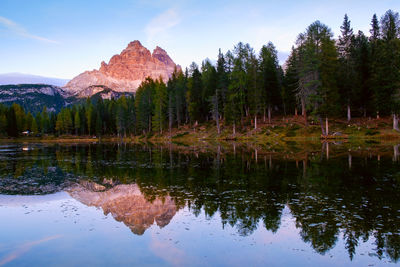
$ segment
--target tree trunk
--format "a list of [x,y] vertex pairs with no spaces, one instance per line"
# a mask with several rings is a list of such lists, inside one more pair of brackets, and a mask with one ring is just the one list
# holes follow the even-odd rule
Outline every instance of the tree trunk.
[[152,125],[151,124],[151,115],[149,118],[148,124],[149,123],[148,127],[148,131],[151,132]]
[[377,112],[376,118],[379,119],[380,118],[379,115],[379,109]]
[[322,135],[326,136],[324,135],[326,135],[324,126],[323,121],[321,117],[322,116],[318,116],[318,118],[319,120],[322,133]]
[[308,127],[307,113],[306,111],[305,102],[302,98],[301,102],[302,110],[302,114],[304,118],[305,123],[305,127]]
[[268,120],[270,124],[271,122],[271,107],[272,106],[268,105]]
[[306,177],[308,162],[308,153],[306,152],[303,162],[303,175],[304,179]]
[[264,108],[263,112],[264,110],[263,115],[263,121],[265,124],[266,118],[266,110],[265,108]]
[[397,131],[400,131],[398,125],[398,119],[396,114],[393,114],[393,129]]
[[349,104],[347,106],[347,121],[350,122],[351,118],[351,108]]
[[325,122],[326,126],[326,135],[329,135],[329,128],[328,117],[326,117],[326,124]]
[[399,145],[395,145],[393,146],[394,150],[394,159],[393,157],[394,161],[397,161],[399,156]]
[[215,102],[215,116],[217,128],[218,135],[220,134],[220,130],[219,117],[220,116],[219,113],[218,98],[218,91],[216,91]]
[[255,115],[254,122],[254,129],[257,129],[257,115]]
[[233,123],[233,135],[235,135],[236,134],[235,123]]
[[272,157],[270,153],[269,158],[269,169],[272,169]]
[[326,158],[329,159],[329,142],[326,142]]
[[348,157],[348,164],[350,170],[352,167],[352,156],[349,152]]
[[298,111],[296,106],[295,109],[295,116],[298,116]]

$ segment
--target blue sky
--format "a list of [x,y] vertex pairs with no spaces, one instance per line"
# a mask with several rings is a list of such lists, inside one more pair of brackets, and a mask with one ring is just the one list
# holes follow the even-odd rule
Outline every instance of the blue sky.
[[129,42],[137,39],[151,51],[158,45],[166,50],[175,62],[185,67],[193,61],[199,63],[206,58],[215,59],[220,47],[224,53],[239,41],[247,42],[258,52],[262,45],[272,41],[280,53],[281,61],[285,58],[299,33],[315,20],[319,20],[331,27],[336,37],[343,19],[344,13],[348,14],[355,32],[361,30],[368,33],[372,16],[375,12],[380,17],[388,8],[400,12],[400,0],[341,0],[333,1],[321,0],[317,1],[305,0],[223,1],[188,1],[102,0],[70,0],[66,1],[44,0],[0,0],[0,73],[19,72],[59,78],[72,78],[83,71],[99,68],[101,60],[108,62],[111,56],[121,52]]

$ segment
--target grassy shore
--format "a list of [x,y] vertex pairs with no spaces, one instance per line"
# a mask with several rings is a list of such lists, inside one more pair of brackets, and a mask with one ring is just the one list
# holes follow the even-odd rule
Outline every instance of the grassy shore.
[[290,117],[275,117],[270,122],[259,120],[256,130],[251,121],[244,121],[243,126],[237,127],[235,135],[231,126],[225,126],[223,122],[221,124],[221,133],[217,134],[217,129],[213,121],[207,122],[196,126],[186,125],[176,128],[162,134],[151,134],[136,136],[130,136],[122,138],[115,136],[104,136],[100,137],[90,136],[78,136],[72,135],[32,137],[6,138],[0,138],[0,142],[33,142],[56,143],[82,143],[105,142],[119,142],[121,141],[134,143],[149,142],[162,143],[169,142],[180,143],[188,145],[203,142],[223,142],[234,141],[238,143],[273,144],[292,142],[318,142],[321,140],[333,142],[349,142],[354,144],[368,142],[397,142],[400,138],[400,133],[392,129],[392,121],[390,117],[377,119],[369,118],[358,118],[354,119],[349,122],[341,119],[329,120],[330,139],[326,140],[321,135],[321,130],[320,125],[310,119],[308,127],[305,126],[303,118],[299,116],[294,116]]
[[[272,143],[270,142],[286,142],[290,141],[299,142],[314,142],[327,139],[321,136],[321,127],[317,122],[310,120],[308,127],[305,126],[303,118],[298,116],[291,117],[277,117],[269,122],[259,121],[256,130],[250,121],[245,122],[245,126],[236,129],[236,133],[234,136],[232,127],[222,125],[220,134],[217,133],[215,122],[210,122],[202,124],[196,127],[186,125],[167,133],[161,135],[157,134],[150,136],[141,136],[140,139],[148,139],[151,141],[166,141],[171,140],[177,142],[182,142],[189,143],[203,140],[208,141],[226,141],[233,140],[239,142]],[[390,117],[377,119],[367,118],[360,118],[354,119],[349,122],[339,119],[329,120],[329,129],[330,135],[328,141],[360,142],[369,140],[382,141],[400,140],[400,133],[392,129],[392,121]]]

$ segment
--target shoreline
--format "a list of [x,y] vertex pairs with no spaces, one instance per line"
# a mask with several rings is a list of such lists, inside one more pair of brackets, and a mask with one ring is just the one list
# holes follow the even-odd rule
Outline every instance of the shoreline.
[[99,137],[92,135],[76,136],[78,135],[63,135],[59,136],[49,135],[45,135],[40,137],[26,136],[20,136],[15,138],[7,137],[0,137],[0,143],[20,143],[26,142],[49,143],[78,143],[111,142],[142,143],[150,142],[159,143],[177,143],[192,144],[204,142],[224,142],[249,143],[261,144],[295,142],[344,142],[349,143],[370,142],[394,142],[400,139],[400,133],[392,129],[391,121],[390,117],[377,119],[365,118],[357,118],[349,122],[338,119],[332,119],[330,123],[330,131],[328,136],[321,135],[321,129],[319,124],[311,123],[306,127],[300,117],[296,116],[290,117],[276,117],[270,122],[264,122],[258,123],[257,130],[253,128],[252,121],[245,121],[243,126],[237,129],[235,134],[232,134],[232,128],[221,123],[221,130],[219,134],[214,121],[207,122],[194,126],[188,124],[160,133],[150,133],[139,135],[130,135],[122,138],[114,135],[106,135]]

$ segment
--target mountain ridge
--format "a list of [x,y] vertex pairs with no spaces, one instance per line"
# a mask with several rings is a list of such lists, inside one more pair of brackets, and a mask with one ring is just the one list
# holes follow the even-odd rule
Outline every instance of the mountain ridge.
[[8,105],[12,105],[14,103],[21,105],[25,110],[35,113],[41,111],[45,105],[49,111],[58,112],[64,107],[76,102],[75,98],[68,93],[64,91],[61,87],[45,84],[19,84],[15,85],[0,85],[0,104]]
[[45,84],[62,87],[68,83],[69,79],[65,79],[50,77],[42,76],[38,75],[28,74],[16,72],[12,72],[8,73],[4,73],[0,74],[0,85],[6,85],[27,84]]

